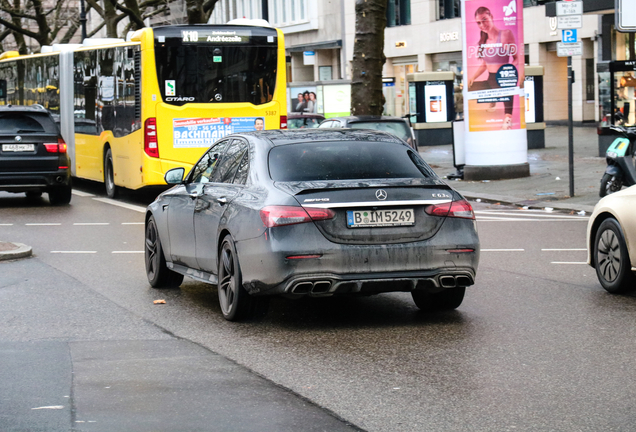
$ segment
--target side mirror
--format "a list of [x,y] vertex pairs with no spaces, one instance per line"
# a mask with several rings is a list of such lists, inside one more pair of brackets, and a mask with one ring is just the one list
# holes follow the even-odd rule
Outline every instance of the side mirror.
[[164,177],[166,183],[170,185],[174,185],[183,183],[183,178],[185,171],[184,167],[177,167],[179,168],[174,168],[167,171]]

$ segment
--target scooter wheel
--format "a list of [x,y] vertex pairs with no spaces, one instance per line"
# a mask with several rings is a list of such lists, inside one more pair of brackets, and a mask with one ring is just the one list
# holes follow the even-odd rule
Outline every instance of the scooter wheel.
[[619,191],[622,187],[622,178],[606,173],[602,176],[599,194],[601,198],[612,193]]

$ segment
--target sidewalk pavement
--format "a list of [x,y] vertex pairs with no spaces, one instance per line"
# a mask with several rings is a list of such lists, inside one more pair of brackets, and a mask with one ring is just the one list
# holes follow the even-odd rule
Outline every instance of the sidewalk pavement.
[[[497,202],[532,208],[544,208],[548,207],[561,210],[591,213],[599,198],[600,180],[606,168],[605,157],[598,157],[598,136],[594,127],[574,127],[574,197],[569,197],[568,132],[567,126],[548,126],[545,132],[545,149],[528,150],[528,160],[530,167],[530,177],[505,180],[479,181],[447,180],[450,185],[470,200],[482,199],[482,201]],[[420,154],[443,179],[448,175],[456,172],[453,162],[452,145],[420,147]]]

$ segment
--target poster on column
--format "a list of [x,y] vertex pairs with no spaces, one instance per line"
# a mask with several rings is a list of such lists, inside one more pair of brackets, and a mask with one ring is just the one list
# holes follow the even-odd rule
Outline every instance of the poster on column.
[[468,131],[473,132],[525,129],[524,76],[523,6],[522,0],[464,0],[465,13],[464,24],[466,67],[466,94],[468,117]]

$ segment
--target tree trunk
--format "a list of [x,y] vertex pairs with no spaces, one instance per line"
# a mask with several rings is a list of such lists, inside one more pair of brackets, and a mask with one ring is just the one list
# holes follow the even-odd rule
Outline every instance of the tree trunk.
[[112,38],[118,38],[117,29],[117,23],[119,22],[117,19],[118,14],[114,4],[111,1],[107,0],[104,3],[104,19],[106,26],[107,37]]
[[384,100],[382,90],[382,70],[386,58],[383,51],[384,47],[384,32],[386,25],[386,0],[356,0],[356,28],[352,68],[351,101],[351,115],[381,115],[383,111]]

